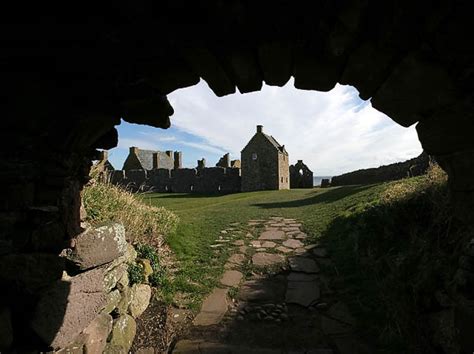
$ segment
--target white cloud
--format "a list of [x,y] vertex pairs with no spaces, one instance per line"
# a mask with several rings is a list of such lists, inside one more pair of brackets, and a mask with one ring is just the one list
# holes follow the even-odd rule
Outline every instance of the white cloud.
[[285,145],[290,155],[291,163],[301,158],[318,175],[333,175],[362,168],[374,167],[414,157],[422,152],[414,127],[404,128],[396,124],[389,118],[358,99],[357,91],[352,88],[338,85],[330,93],[296,90],[291,80],[284,88],[265,86],[261,91],[242,95],[238,93],[220,98],[216,97],[204,82],[192,87],[176,91],[168,96],[175,110],[171,125],[183,131],[200,137],[217,152],[229,151],[233,158],[240,158],[240,151],[245,145],[254,133],[256,124],[264,124],[264,132],[274,136],[280,143]]

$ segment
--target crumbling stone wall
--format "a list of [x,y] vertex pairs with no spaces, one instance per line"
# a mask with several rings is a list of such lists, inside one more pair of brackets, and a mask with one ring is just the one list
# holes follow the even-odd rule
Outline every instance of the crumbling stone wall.
[[295,165],[290,165],[289,169],[290,177],[290,188],[313,188],[313,172],[309,169],[307,165],[304,164],[302,160],[298,160]]
[[426,153],[422,153],[421,155],[413,159],[408,160],[404,162],[396,163],[376,168],[366,169],[359,170],[341,175],[332,177],[331,182],[332,186],[352,185],[359,184],[368,184],[384,182],[410,177],[417,176],[425,173],[429,165],[430,158]]
[[206,194],[223,193],[233,193],[240,192],[241,188],[240,168],[233,168],[212,167],[199,169],[190,168],[172,169],[174,170],[162,169],[157,169],[148,171],[142,170],[134,170],[128,171],[120,170],[111,172],[110,179],[113,184],[120,185],[135,191],[171,192],[182,193],[202,193]]

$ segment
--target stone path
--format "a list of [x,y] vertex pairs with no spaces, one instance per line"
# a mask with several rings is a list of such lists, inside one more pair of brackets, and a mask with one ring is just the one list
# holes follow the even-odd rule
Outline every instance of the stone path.
[[[173,353],[278,353],[353,354],[370,352],[353,333],[355,322],[347,307],[341,300],[339,294],[343,292],[343,288],[332,288],[332,280],[337,280],[337,272],[323,244],[309,244],[307,234],[302,231],[303,225],[295,219],[272,217],[267,220],[250,220],[246,226],[240,226],[235,222],[231,228],[221,231],[219,238],[213,248],[218,249],[220,245],[229,245],[234,251],[225,265],[226,270],[220,280],[220,287],[215,289],[204,301],[201,310],[194,320],[193,325],[176,344]],[[239,240],[231,242],[230,235],[239,235]]]

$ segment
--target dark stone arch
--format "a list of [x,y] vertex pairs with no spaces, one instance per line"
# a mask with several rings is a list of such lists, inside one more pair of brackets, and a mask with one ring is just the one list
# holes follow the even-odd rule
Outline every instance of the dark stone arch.
[[[155,4],[143,2],[118,5],[93,14],[89,8],[59,13],[43,4],[41,9],[21,10],[17,19],[13,11],[1,34],[2,112],[3,116],[0,182],[8,187],[2,199],[0,216],[2,251],[0,265],[7,255],[27,254],[34,258],[43,253],[57,255],[79,231],[80,190],[87,180],[89,168],[98,148],[111,148],[117,144],[117,133],[114,127],[122,116],[128,122],[168,128],[173,109],[165,96],[174,90],[196,84],[202,77],[217,96],[259,90],[264,84],[283,86],[293,75],[297,89],[328,91],[338,83],[349,84],[357,88],[363,99],[372,98],[372,105],[403,126],[415,124],[424,150],[435,157],[448,174],[453,197],[463,218],[473,224],[474,183],[473,56],[472,48],[464,39],[471,26],[469,1],[444,2],[418,1],[315,1],[310,4],[296,4],[285,1],[232,1],[188,2],[164,1],[157,10]],[[18,298],[30,298],[29,308],[34,308],[35,297],[25,293],[24,269],[19,263],[17,283],[13,284],[0,270],[0,282],[12,288],[1,300],[8,307]],[[30,333],[28,328],[19,331],[17,326],[14,330],[14,345],[20,346]],[[57,273],[42,278],[42,288],[58,279]]]

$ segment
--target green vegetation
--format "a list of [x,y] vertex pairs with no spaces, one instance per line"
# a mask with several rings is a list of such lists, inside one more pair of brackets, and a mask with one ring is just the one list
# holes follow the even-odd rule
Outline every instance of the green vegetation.
[[452,212],[448,202],[445,174],[437,167],[433,167],[428,175],[395,182],[365,186],[349,186],[337,188],[281,191],[268,191],[217,196],[177,194],[151,194],[143,196],[151,205],[166,207],[177,214],[181,221],[176,230],[170,234],[167,240],[179,263],[178,269],[169,285],[178,296],[180,302],[196,308],[204,296],[216,285],[230,251],[224,248],[219,253],[210,247],[218,238],[221,230],[228,228],[231,223],[240,223],[242,232],[246,232],[247,221],[251,219],[265,219],[271,216],[280,216],[297,219],[303,222],[305,231],[310,235],[309,242],[319,241],[326,244],[335,262],[337,275],[348,289],[343,296],[358,319],[361,335],[365,335],[377,344],[379,352],[416,352],[416,348],[423,346],[423,334],[419,323],[424,301],[434,293],[434,289],[446,287],[444,283],[449,278],[457,260],[453,248],[455,240],[464,234],[452,224]]
[[153,207],[144,203],[135,195],[119,187],[103,182],[95,181],[85,187],[83,193],[83,200],[89,222],[94,223],[99,223],[105,221],[116,221],[122,223],[125,227],[127,234],[127,238],[132,242],[138,242],[150,244],[156,244],[158,235],[165,236],[175,228],[178,222],[176,215],[162,207]]
[[236,234],[235,238],[246,233],[247,220],[266,218],[273,216],[281,216],[298,219],[304,222],[305,231],[315,239],[319,238],[334,218],[355,206],[378,201],[385,186],[378,185],[374,186],[351,186],[342,188],[272,191],[233,194],[221,196],[212,195],[174,194],[148,194],[141,196],[153,206],[162,206],[176,213],[180,219],[177,229],[167,237],[167,242],[177,258],[179,265],[173,279],[172,288],[178,294],[179,302],[194,308],[198,307],[203,297],[215,287],[219,278],[223,271],[223,266],[229,255],[229,251],[224,247],[217,253],[210,246],[215,243],[221,231],[233,223],[239,222],[243,230],[241,234]]
[[137,263],[132,263],[128,265],[128,274],[130,285],[142,283],[146,282],[145,281],[145,274],[144,269],[142,265]]

